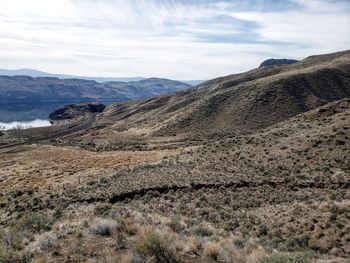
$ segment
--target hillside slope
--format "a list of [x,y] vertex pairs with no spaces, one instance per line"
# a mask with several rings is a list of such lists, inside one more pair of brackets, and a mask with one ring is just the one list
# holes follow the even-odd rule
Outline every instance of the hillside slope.
[[100,117],[97,124],[99,128],[98,132],[103,138],[104,134],[123,133],[151,136],[165,136],[192,137],[203,136],[212,134],[249,133],[269,126],[332,101],[350,97],[350,51],[346,51],[332,54],[310,57],[294,64],[271,67],[258,68],[245,73],[232,75],[215,79],[202,84],[191,89],[144,100],[115,104],[108,107]]
[[[101,214],[101,223],[127,220],[128,224],[141,224],[140,231],[131,232],[125,231],[125,237],[128,241],[126,249],[133,250],[134,236],[142,237],[145,228],[154,227],[167,233],[180,238],[176,251],[180,255],[188,255],[187,242],[199,238],[205,246],[212,244],[202,236],[211,236],[220,244],[219,248],[228,253],[238,239],[242,242],[239,246],[252,249],[258,245],[270,250],[294,252],[312,250],[316,259],[327,256],[348,258],[350,254],[349,237],[349,199],[348,192],[350,184],[350,99],[343,99],[301,114],[253,134],[210,140],[197,147],[183,147],[179,144],[173,152],[163,151],[123,151],[95,153],[71,147],[60,147],[40,146],[21,154],[0,156],[0,163],[10,172],[2,171],[0,217],[3,222],[20,215],[21,211],[49,211],[61,209],[59,221],[52,232],[61,237],[57,251],[62,251],[56,262],[66,255],[75,254],[74,244],[78,240],[88,246],[97,246],[100,251],[108,239],[103,235],[94,238],[91,228]],[[191,257],[205,263],[205,249],[199,248]],[[67,235],[66,228],[59,227],[66,219],[73,230]],[[71,204],[66,210],[60,208],[62,204]],[[76,231],[82,232],[81,238],[75,235]],[[90,256],[79,251],[85,259]],[[236,258],[238,254],[232,254],[228,258]],[[252,251],[241,251],[244,256]],[[141,156],[149,159],[143,163]],[[72,218],[80,221],[72,224]],[[303,260],[294,262],[315,262]],[[46,161],[40,166],[44,156]],[[187,263],[194,261],[182,260]],[[99,257],[95,254],[89,257]]]

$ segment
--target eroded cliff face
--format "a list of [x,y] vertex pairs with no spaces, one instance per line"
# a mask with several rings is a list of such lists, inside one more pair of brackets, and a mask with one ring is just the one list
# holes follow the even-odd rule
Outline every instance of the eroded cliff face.
[[99,113],[103,112],[106,106],[104,104],[96,103],[88,103],[84,104],[71,104],[67,105],[62,108],[56,110],[49,115],[49,119],[52,124],[55,125],[60,125],[65,124],[91,116],[93,114]]

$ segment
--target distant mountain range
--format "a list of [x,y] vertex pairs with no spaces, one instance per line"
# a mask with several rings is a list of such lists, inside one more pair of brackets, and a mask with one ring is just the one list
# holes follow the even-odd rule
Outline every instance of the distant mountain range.
[[[123,77],[119,78],[113,77],[93,77],[81,76],[62,74],[54,74],[36,70],[32,69],[18,69],[14,70],[4,69],[0,69],[0,75],[12,76],[16,76],[21,75],[33,77],[55,77],[61,79],[74,79],[93,80],[100,83],[113,81],[124,82],[137,81],[146,79],[147,78],[141,77]],[[194,86],[202,83],[205,80],[184,80],[186,81],[181,81],[181,82]]]
[[151,97],[166,93],[173,92],[190,88],[192,86],[183,82],[166,79],[152,78],[128,82],[114,81],[100,83],[94,80],[74,79],[60,79],[56,77],[34,77],[20,75],[18,76],[0,76],[0,103],[19,102],[71,102],[106,101],[124,101]]

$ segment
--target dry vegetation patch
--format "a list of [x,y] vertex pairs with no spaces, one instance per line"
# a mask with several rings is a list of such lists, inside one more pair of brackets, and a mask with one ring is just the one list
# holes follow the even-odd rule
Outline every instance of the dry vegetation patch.
[[177,152],[177,150],[169,151],[146,151],[139,152],[135,151],[131,152],[126,151],[114,152],[97,153],[70,147],[34,146],[26,147],[26,151],[20,151],[12,153],[0,154],[0,165],[2,168],[0,171],[0,191],[3,193],[19,190],[35,190],[39,189],[46,190],[55,190],[72,185],[85,183],[89,180],[101,178],[123,167],[133,167],[147,163],[156,163],[166,156],[170,156]]

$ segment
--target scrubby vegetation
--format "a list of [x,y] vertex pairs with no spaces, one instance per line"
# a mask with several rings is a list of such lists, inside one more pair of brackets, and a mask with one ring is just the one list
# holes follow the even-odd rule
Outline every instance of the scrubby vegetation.
[[[56,192],[53,188],[49,195],[42,191],[10,191],[1,195],[4,211],[8,211],[10,223],[4,225],[2,233],[2,260],[27,259],[58,262],[68,258],[112,262],[117,258],[124,262],[144,262],[151,260],[159,262],[312,262],[318,257],[334,258],[340,263],[349,253],[350,212],[347,179],[349,175],[348,135],[349,127],[349,102],[340,102],[326,107],[326,109],[341,109],[324,125],[320,126],[324,114],[314,118],[319,109],[265,130],[258,134],[239,136],[206,142],[201,147],[186,148],[174,156],[166,156],[157,163],[128,167],[100,178],[79,181]],[[299,134],[301,118],[303,122],[305,133]],[[344,145],[338,145],[336,140],[346,141]],[[21,206],[34,212],[24,212]]]
[[[228,263],[265,263],[346,262],[350,255],[350,197],[349,193],[350,165],[350,99],[344,99],[321,106],[310,97],[302,105],[315,108],[299,115],[294,115],[310,108],[294,108],[269,122],[252,127],[251,118],[246,126],[241,123],[242,119],[234,119],[247,131],[242,133],[234,129],[214,129],[211,121],[226,120],[230,111],[235,110],[232,119],[241,111],[236,108],[222,108],[235,93],[235,85],[267,84],[250,79],[256,77],[254,72],[208,82],[201,89],[147,100],[111,106],[91,128],[50,142],[55,145],[32,145],[29,151],[15,151],[0,155],[0,262],[110,262],[133,263],[149,262],[158,263],[168,262],[199,263],[223,262]],[[274,77],[267,83],[279,83],[283,87],[269,86],[262,90],[254,89],[254,85],[243,91],[249,101],[261,105],[269,105],[277,90],[285,95],[285,89],[297,84],[309,94],[302,84],[305,80],[298,77],[294,83],[289,77],[278,82]],[[318,79],[323,73],[333,84],[332,70],[319,72],[320,67],[311,67],[310,72],[305,72],[306,66],[314,63],[312,57],[299,68],[284,68],[285,74],[298,75],[300,70],[310,78],[311,86],[322,84]],[[178,116],[174,113],[196,101],[196,97],[201,91],[215,94],[198,103],[197,107]],[[277,69],[262,69],[258,75],[264,79],[275,75]],[[335,62],[342,66],[348,57],[337,54],[337,61],[324,62],[330,68]],[[348,81],[343,71],[338,83],[342,88]],[[200,125],[192,125],[194,120],[206,117]],[[216,119],[218,110],[225,113],[224,117]],[[179,106],[173,102],[184,97]]]
[[[97,205],[74,205],[68,206],[59,221],[49,228],[44,227],[39,231],[31,232],[30,236],[22,236],[20,229],[32,229],[32,222],[38,222],[38,226],[42,224],[41,214],[32,213],[29,221],[27,215],[20,219],[19,228],[6,227],[2,235],[0,262],[27,262],[31,260],[35,262],[60,262],[68,258],[73,261],[84,258],[110,262],[147,262],[151,260],[161,263],[166,262],[170,263],[185,262],[234,262],[238,260],[242,262],[309,262],[305,260],[314,258],[314,254],[305,252],[274,254],[269,246],[260,246],[258,237],[246,237],[244,241],[238,236],[233,235],[224,230],[203,222],[190,222],[182,223],[182,232],[174,231],[172,225],[174,220],[159,214],[139,212],[128,205],[121,204],[111,206],[111,211],[102,217],[94,214]],[[12,240],[16,235],[21,246],[16,245]],[[285,258],[285,261],[276,261],[276,258]]]

